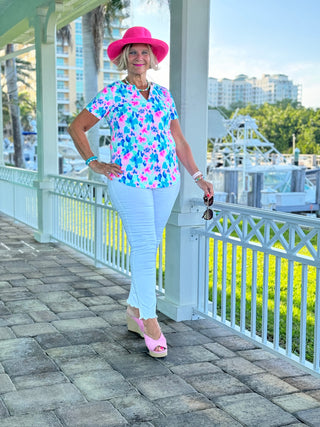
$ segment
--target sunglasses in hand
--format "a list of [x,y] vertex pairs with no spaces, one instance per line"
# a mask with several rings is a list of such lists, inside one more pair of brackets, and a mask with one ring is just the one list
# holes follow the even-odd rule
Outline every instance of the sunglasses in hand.
[[204,202],[207,207],[202,217],[203,219],[207,220],[211,220],[213,217],[213,213],[212,209],[208,208],[213,204],[214,198],[212,195],[209,199],[208,196],[204,196],[203,198]]

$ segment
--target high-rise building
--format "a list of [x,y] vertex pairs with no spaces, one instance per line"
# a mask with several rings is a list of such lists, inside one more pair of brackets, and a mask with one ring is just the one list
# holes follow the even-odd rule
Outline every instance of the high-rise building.
[[[84,105],[84,74],[83,51],[82,28],[82,18],[80,17],[71,23],[71,34],[72,42],[71,46],[63,45],[61,41],[57,41],[56,54],[57,99],[58,111],[58,132],[60,136],[65,135],[67,126],[66,117],[71,116],[78,110],[82,109]],[[101,67],[98,77],[98,88],[102,88],[113,81],[119,79],[122,75],[110,61],[107,54],[107,47],[112,40],[121,38],[121,33],[123,29],[122,23],[122,19],[118,18],[112,21],[112,39],[106,29],[100,61]]]
[[223,79],[219,80],[215,78],[209,78],[208,91],[208,102],[209,106],[216,107],[222,106],[226,108],[230,108],[231,104],[241,102],[246,105],[250,103],[258,106],[267,103],[273,104],[279,101],[286,99],[301,102],[301,85],[294,84],[286,75],[280,74],[272,75],[264,74],[260,80],[254,77],[250,78],[246,75],[242,74],[232,80],[228,79]]

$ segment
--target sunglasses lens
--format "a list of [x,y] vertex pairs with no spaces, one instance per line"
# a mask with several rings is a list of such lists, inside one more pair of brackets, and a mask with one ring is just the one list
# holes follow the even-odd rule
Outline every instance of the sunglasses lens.
[[212,205],[214,200],[214,199],[212,195],[208,200],[208,197],[206,196],[203,197],[204,202],[207,206],[211,206]]
[[206,209],[206,210],[203,215],[202,218],[206,220],[211,220],[213,217],[213,211],[210,209]]

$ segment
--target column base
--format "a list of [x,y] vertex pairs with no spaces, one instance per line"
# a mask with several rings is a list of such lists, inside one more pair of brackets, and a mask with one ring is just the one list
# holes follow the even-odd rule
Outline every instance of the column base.
[[34,237],[37,242],[42,243],[48,243],[52,241],[50,234],[39,232],[41,231],[37,231],[34,233]]
[[170,301],[164,296],[160,296],[157,300],[157,308],[160,312],[164,314],[173,320],[178,321],[176,322],[187,320],[192,320],[193,312],[193,306],[189,305],[181,306],[179,306]]

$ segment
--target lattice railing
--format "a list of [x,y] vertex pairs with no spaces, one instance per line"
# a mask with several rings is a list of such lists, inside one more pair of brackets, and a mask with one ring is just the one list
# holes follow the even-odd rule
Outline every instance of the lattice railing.
[[36,229],[38,216],[37,207],[37,190],[34,184],[38,177],[37,172],[29,171],[17,168],[0,166],[0,211]]
[[197,311],[218,320],[262,344],[279,352],[314,370],[319,371],[320,344],[320,313],[319,309],[320,299],[320,220],[296,215],[249,208],[236,205],[215,203],[215,217],[204,230],[198,229],[194,232],[199,236],[199,274]]
[[[88,181],[82,181],[61,176],[52,176],[54,187],[52,192],[53,202],[53,238],[68,245],[94,259],[96,264],[106,265],[126,275],[130,275],[129,260],[129,244],[120,218],[117,212],[113,207],[109,199],[106,185]],[[159,247],[158,262],[158,290],[163,293],[163,241]]]

